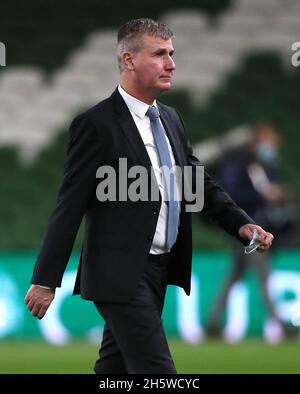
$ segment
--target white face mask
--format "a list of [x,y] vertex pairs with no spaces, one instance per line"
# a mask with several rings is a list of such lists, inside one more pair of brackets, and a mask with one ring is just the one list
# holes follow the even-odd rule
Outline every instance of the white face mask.
[[264,163],[268,164],[272,164],[278,160],[278,153],[276,147],[272,144],[268,143],[264,142],[266,143],[261,143],[257,145],[256,150],[256,155],[258,159]]

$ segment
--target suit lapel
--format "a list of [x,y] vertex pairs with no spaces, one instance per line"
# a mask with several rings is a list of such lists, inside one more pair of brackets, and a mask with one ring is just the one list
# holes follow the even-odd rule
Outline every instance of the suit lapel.
[[115,106],[115,110],[117,114],[119,119],[119,123],[122,131],[129,142],[139,161],[141,165],[145,167],[150,174],[151,170],[151,162],[145,146],[141,136],[127,106],[117,90],[113,93],[113,97]]
[[[112,96],[114,103],[115,110],[119,118],[119,123],[122,131],[130,144],[141,164],[146,168],[149,173],[151,172],[151,162],[145,146],[139,132],[127,106],[116,88]],[[158,106],[162,121],[169,139],[174,155],[176,164],[183,168],[184,164],[184,159],[178,136],[174,130],[175,126],[171,121],[168,113],[158,102]]]

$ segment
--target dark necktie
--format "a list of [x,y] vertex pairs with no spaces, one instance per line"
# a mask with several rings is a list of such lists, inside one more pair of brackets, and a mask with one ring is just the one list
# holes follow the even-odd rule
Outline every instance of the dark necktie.
[[167,192],[168,213],[167,220],[166,248],[171,249],[175,242],[177,237],[177,232],[179,220],[179,204],[176,191],[176,180],[175,173],[172,169],[172,164],[164,129],[160,120],[158,111],[155,106],[150,106],[146,113],[146,114],[150,119],[151,128],[154,138],[159,156]]

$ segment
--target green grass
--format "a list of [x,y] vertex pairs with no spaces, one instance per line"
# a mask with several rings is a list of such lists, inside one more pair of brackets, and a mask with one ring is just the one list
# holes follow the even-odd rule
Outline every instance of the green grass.
[[[215,341],[211,341],[195,346],[188,345],[179,341],[169,341],[170,348],[177,367],[178,373],[237,373],[300,373],[300,354],[297,343],[293,341],[286,341],[276,345],[270,345],[258,340],[248,340],[240,344],[230,345]],[[0,373],[65,373],[69,374],[84,373],[92,373],[92,367],[97,356],[97,346],[81,342],[76,342],[66,346],[53,346],[40,342],[2,342],[0,346]]]

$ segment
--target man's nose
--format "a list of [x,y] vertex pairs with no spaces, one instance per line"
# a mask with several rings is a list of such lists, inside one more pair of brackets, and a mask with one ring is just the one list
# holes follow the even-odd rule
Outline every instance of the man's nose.
[[169,56],[167,61],[166,68],[169,70],[174,70],[176,69],[176,65],[172,57]]

